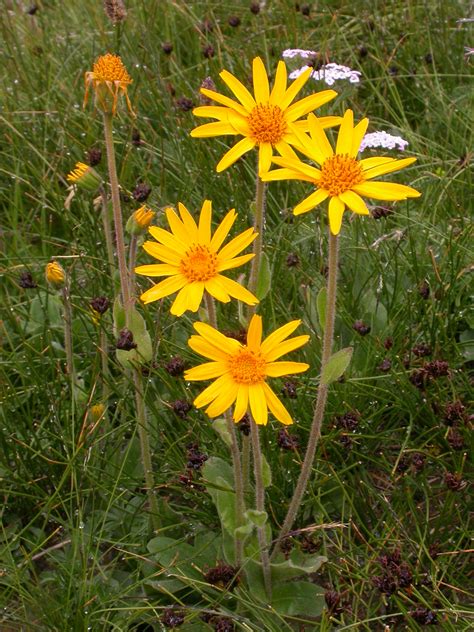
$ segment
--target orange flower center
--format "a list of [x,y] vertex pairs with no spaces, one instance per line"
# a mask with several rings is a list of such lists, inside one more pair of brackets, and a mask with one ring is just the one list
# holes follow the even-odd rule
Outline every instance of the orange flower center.
[[130,84],[132,80],[119,56],[108,53],[107,54],[98,58],[93,66],[93,75],[95,80],[101,82],[118,82],[122,84]]
[[250,136],[259,143],[266,143],[276,144],[282,139],[287,129],[287,125],[283,113],[279,106],[267,104],[258,104],[252,110],[247,120],[250,130]]
[[234,355],[230,358],[229,365],[229,369],[234,382],[241,384],[254,384],[262,382],[266,376],[265,369],[266,363],[261,354],[250,350],[246,347],[243,347]]
[[217,275],[217,258],[215,253],[211,252],[207,246],[203,245],[193,245],[185,254],[180,263],[180,272],[190,281],[206,281]]
[[363,171],[358,161],[346,154],[342,155],[337,154],[327,159],[323,163],[321,170],[321,178],[317,183],[319,187],[327,191],[330,196],[336,196],[350,189],[354,186],[364,181]]

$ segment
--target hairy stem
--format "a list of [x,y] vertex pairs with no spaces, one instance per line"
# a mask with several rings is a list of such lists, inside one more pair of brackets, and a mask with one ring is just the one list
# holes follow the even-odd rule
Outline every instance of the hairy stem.
[[[316,449],[320,436],[327,398],[328,386],[320,383],[318,390],[310,434],[305,456],[299,478],[281,530],[275,543],[276,544],[273,555],[277,552],[279,543],[286,537],[293,525],[302,501],[312,469]],[[338,259],[338,237],[329,232],[329,251],[326,312],[321,367],[321,374],[331,356],[333,343],[336,306]]]
[[109,273],[112,279],[114,278],[115,270],[114,242],[113,238],[113,234],[110,222],[107,195],[104,187],[102,184],[99,189],[102,205],[102,217],[103,227],[106,244],[107,256],[109,269]]

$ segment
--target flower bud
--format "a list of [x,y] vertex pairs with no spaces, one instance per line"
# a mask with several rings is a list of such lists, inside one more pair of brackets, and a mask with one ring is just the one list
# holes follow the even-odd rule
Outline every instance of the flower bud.
[[126,227],[127,232],[132,235],[140,235],[145,233],[148,229],[156,213],[149,208],[145,205],[143,205],[130,216],[127,222]]
[[102,183],[102,179],[95,169],[81,162],[77,162],[74,170],[71,171],[67,176],[67,181],[80,187],[88,191],[96,191]]
[[92,405],[89,409],[89,415],[92,422],[93,423],[95,423],[101,419],[101,418],[104,414],[106,409],[104,404],[103,403],[99,403],[99,404]]
[[59,289],[64,287],[66,282],[66,274],[64,270],[60,264],[56,261],[52,261],[46,265],[45,272],[46,281],[56,288]]

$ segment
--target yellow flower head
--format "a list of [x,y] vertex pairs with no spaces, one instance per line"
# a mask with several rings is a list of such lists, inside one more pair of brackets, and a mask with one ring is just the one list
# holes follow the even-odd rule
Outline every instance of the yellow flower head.
[[199,408],[207,405],[206,412],[211,418],[221,415],[235,403],[233,418],[235,422],[239,422],[249,409],[256,424],[266,424],[268,419],[268,408],[282,424],[292,424],[292,417],[266,382],[267,377],[277,377],[306,371],[309,367],[307,363],[283,361],[277,362],[278,358],[304,345],[309,339],[308,334],[287,339],[296,329],[302,321],[295,320],[279,328],[262,341],[262,318],[254,314],[249,326],[246,346],[232,338],[227,337],[209,325],[201,322],[194,323],[194,327],[199,335],[192,335],[187,343],[196,352],[212,361],[193,368],[185,372],[185,379],[191,381],[218,378],[195,399],[194,405]]
[[[259,174],[265,173],[270,167],[274,147],[283,156],[298,158],[290,146],[298,143],[295,129],[307,130],[307,121],[297,120],[333,99],[337,94],[334,90],[325,90],[292,103],[312,72],[311,68],[304,72],[287,88],[287,71],[283,60],[278,63],[274,85],[271,91],[267,74],[260,56],[253,59],[253,96],[239,80],[226,70],[221,71],[220,76],[237,98],[238,102],[209,89],[201,88],[202,94],[222,105],[197,107],[193,112],[196,116],[216,118],[219,122],[209,123],[195,128],[190,135],[194,137],[210,137],[224,135],[240,135],[244,137],[225,154],[216,167],[217,172],[221,172],[231,165],[245,153],[258,145],[259,153]],[[340,123],[341,118],[332,116],[319,119],[326,128]]]
[[95,100],[96,106],[105,113],[115,115],[117,106],[118,98],[121,92],[125,96],[127,105],[131,115],[133,112],[128,95],[128,87],[133,81],[127,71],[119,55],[107,54],[99,57],[93,65],[93,70],[85,72],[85,81],[86,89],[84,101],[84,106],[86,105],[91,84],[95,92]]
[[220,272],[243,265],[255,255],[251,254],[236,256],[252,242],[257,235],[251,227],[221,247],[237,217],[233,209],[229,211],[211,236],[211,222],[212,210],[211,201],[207,200],[203,202],[198,225],[183,204],[178,203],[179,215],[170,207],[165,210],[171,232],[155,226],[149,228],[149,232],[157,241],[146,241],[142,246],[148,254],[165,263],[139,266],[135,269],[136,273],[152,277],[164,276],[168,277],[142,294],[140,298],[145,304],[154,301],[179,291],[170,311],[173,315],[180,316],[187,310],[197,312],[205,291],[221,302],[229,302],[231,296],[251,305],[258,303],[258,299],[245,288],[235,281],[223,276]]
[[54,287],[58,289],[64,287],[66,280],[66,274],[62,266],[56,261],[52,261],[46,265],[45,271],[45,275],[47,282],[54,286]]
[[132,214],[129,218],[126,225],[126,229],[130,234],[137,235],[141,234],[147,231],[156,213],[147,206],[143,205]]
[[308,118],[310,137],[298,131],[300,142],[297,148],[312,160],[320,165],[320,169],[309,165],[296,158],[276,157],[272,160],[282,168],[263,175],[264,181],[291,179],[310,181],[317,189],[294,208],[294,215],[308,212],[329,197],[329,222],[331,232],[336,236],[340,231],[343,213],[346,207],[357,214],[368,215],[369,211],[361,196],[379,200],[396,201],[414,197],[420,197],[420,193],[411,187],[395,183],[381,182],[371,182],[372,178],[400,170],[416,161],[414,157],[399,160],[389,157],[375,157],[358,160],[357,155],[369,122],[366,118],[354,126],[352,110],[346,110],[340,127],[335,152],[330,145],[319,119],[310,113]]
[[98,404],[92,405],[89,409],[89,414],[91,418],[92,423],[95,423],[100,420],[103,416],[106,410],[106,406],[102,403]]
[[102,181],[98,173],[93,168],[82,162],[77,162],[74,169],[67,175],[67,181],[80,187],[90,191],[95,191],[100,185]]

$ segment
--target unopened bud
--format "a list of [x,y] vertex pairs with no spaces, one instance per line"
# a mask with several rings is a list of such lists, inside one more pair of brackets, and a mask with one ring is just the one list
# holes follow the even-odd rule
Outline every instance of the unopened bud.
[[96,191],[102,183],[102,179],[95,169],[81,162],[77,162],[74,170],[71,171],[67,176],[67,181],[89,191]]
[[137,235],[144,234],[148,229],[156,213],[149,208],[145,205],[143,205],[130,216],[127,222],[126,227],[127,232],[132,235]]
[[56,261],[52,261],[46,265],[45,272],[46,281],[56,288],[59,289],[65,286],[66,280],[66,274],[64,270],[60,264]]

